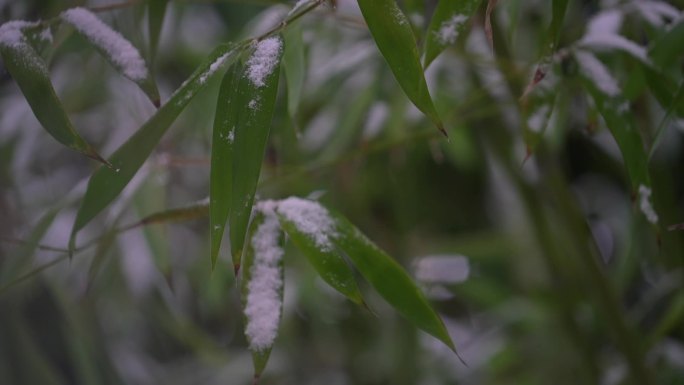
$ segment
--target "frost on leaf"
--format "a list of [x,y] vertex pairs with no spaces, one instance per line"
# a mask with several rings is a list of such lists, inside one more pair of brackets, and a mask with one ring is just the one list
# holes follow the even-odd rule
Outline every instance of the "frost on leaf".
[[280,226],[274,211],[272,202],[262,202],[256,208],[264,214],[264,219],[255,232],[250,242],[254,252],[254,261],[250,270],[251,278],[247,286],[247,293],[244,313],[247,321],[245,328],[245,333],[248,339],[250,350],[260,352],[271,347],[277,335],[282,306],[281,292],[283,287],[283,283],[279,266],[284,252],[280,245]]
[[16,20],[14,21],[10,21],[5,23],[0,26],[0,45],[15,49],[27,44],[26,39],[23,33],[23,29],[37,26],[38,23]]
[[639,200],[640,209],[650,223],[656,224],[658,221],[658,216],[653,207],[650,200],[651,199],[652,191],[651,189],[644,185],[640,185],[638,190]]
[[221,68],[225,63],[229,56],[230,56],[231,52],[229,52],[224,54],[215,60],[209,67],[205,72],[203,72],[199,79],[200,84],[203,84]]
[[299,231],[306,234],[313,239],[317,247],[324,251],[330,251],[334,248],[330,237],[335,236],[334,223],[325,207],[316,202],[295,197],[291,197],[279,202],[277,206],[277,212],[285,217],[285,219],[293,223]]
[[148,71],[145,63],[137,49],[127,40],[123,36],[103,22],[93,13],[83,8],[78,7],[70,9],[62,13],[60,17],[75,28],[96,46],[103,50],[115,65],[120,68],[124,75],[128,78],[134,81],[141,81],[148,77]]
[[264,87],[266,79],[273,71],[277,66],[281,50],[282,50],[282,40],[278,37],[271,37],[258,42],[254,52],[247,62],[246,74],[252,84],[257,87]]
[[464,23],[468,21],[468,16],[458,14],[453,16],[448,20],[443,22],[438,30],[434,31],[435,36],[438,42],[442,45],[447,45],[455,43],[460,31],[461,27]]

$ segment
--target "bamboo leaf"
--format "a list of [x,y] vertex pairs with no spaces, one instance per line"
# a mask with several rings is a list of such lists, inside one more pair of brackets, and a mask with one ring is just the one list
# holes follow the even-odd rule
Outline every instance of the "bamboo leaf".
[[173,223],[182,222],[207,216],[209,212],[209,204],[205,201],[201,201],[184,207],[174,208],[153,213],[145,217],[139,221],[122,229],[121,231],[126,231],[138,227],[146,226],[154,224]]
[[459,1],[449,0],[440,0],[436,8],[429,26],[426,38],[426,49],[424,63],[426,69],[440,53],[450,45],[454,44],[466,27],[468,22],[479,6],[482,0],[463,0]]
[[5,66],[17,83],[37,119],[49,134],[66,146],[104,164],[108,164],[91,145],[86,142],[75,130],[55,91],[49,78],[47,66],[43,60],[28,42],[23,30],[36,25],[25,22],[14,21],[3,24],[0,28],[0,50]]
[[85,8],[77,7],[65,11],[59,16],[64,22],[74,27],[77,33],[87,40],[99,52],[124,76],[137,84],[155,106],[160,107],[160,97],[157,87],[145,62],[137,49],[119,33],[107,25],[94,14]]
[[293,198],[281,202],[279,206],[282,206],[284,214],[277,209],[280,224],[287,234],[289,238],[309,261],[323,280],[336,290],[356,304],[364,305],[364,301],[361,293],[358,287],[353,271],[350,266],[341,254],[333,248],[323,247],[320,245],[315,236],[299,227],[297,222],[287,215],[287,207],[288,203],[305,201],[324,210],[326,209],[314,202]]
[[278,36],[273,36],[257,43],[254,51],[246,64],[244,74],[240,78],[235,102],[237,111],[234,147],[233,175],[230,216],[229,220],[230,228],[231,250],[235,269],[238,270],[248,224],[268,138],[276,100],[282,52],[282,39]]
[[302,35],[302,30],[301,25],[297,24],[288,28],[284,33],[285,47],[283,55],[283,62],[284,72],[287,80],[288,110],[290,117],[294,119],[298,110],[302,92],[305,76],[305,68],[304,45]]
[[78,212],[72,231],[69,248],[73,251],[77,233],[118,196],[141,167],[161,138],[189,102],[204,86],[209,78],[221,69],[235,60],[237,48],[230,45],[220,45],[208,58],[190,77],[152,117],[111,156],[112,168],[99,168],[90,179],[87,190]]
[[447,136],[444,126],[435,108],[425,80],[415,39],[409,21],[394,0],[358,0],[359,6],[370,31],[381,53],[385,59],[402,89],[417,108],[427,115],[442,133]]
[[282,315],[284,271],[282,258],[284,237],[275,214],[270,207],[262,210],[258,208],[250,228],[249,240],[244,257],[244,269],[242,269],[241,293],[245,323],[245,332],[253,358],[255,384],[257,382],[268,361]]
[[666,68],[672,65],[679,56],[680,59],[684,50],[684,20],[680,20],[680,21],[657,39],[654,42],[649,50],[649,55],[650,57],[656,65],[662,68]]
[[242,66],[236,64],[225,74],[220,87],[217,104],[213,131],[211,157],[210,184],[210,253],[212,269],[215,267],[230,209],[232,189],[233,142],[237,125],[238,110],[237,93],[238,85],[243,72]]
[[423,293],[415,284],[411,278],[401,266],[373,243],[345,218],[335,212],[330,213],[335,220],[337,235],[332,238],[334,243],[347,254],[355,266],[364,277],[386,301],[411,322],[418,327],[441,341],[456,353],[456,348],[442,320],[428,302]]
[[149,45],[148,59],[151,65],[154,61],[158,49],[159,41],[167,8],[168,0],[149,0],[148,7],[148,23]]

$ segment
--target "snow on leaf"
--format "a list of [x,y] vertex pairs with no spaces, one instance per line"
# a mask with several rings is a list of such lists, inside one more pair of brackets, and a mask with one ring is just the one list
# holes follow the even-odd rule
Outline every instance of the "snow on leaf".
[[318,247],[324,251],[329,251],[334,247],[330,238],[335,236],[335,225],[328,212],[323,206],[316,202],[295,197],[291,197],[279,202],[276,210],[288,220],[294,223],[298,230],[310,236],[314,241]]
[[639,203],[640,209],[650,223],[655,224],[658,222],[658,216],[653,207],[650,200],[651,199],[652,191],[650,188],[644,185],[640,185],[638,190],[639,198]]
[[4,23],[0,27],[0,45],[12,48],[17,48],[22,45],[27,44],[26,39],[22,31],[24,29],[34,27],[39,23],[17,20]]
[[457,14],[450,19],[446,21],[441,24],[439,29],[434,32],[435,36],[440,44],[445,45],[454,44],[458,36],[460,27],[470,19],[467,15],[463,15]]
[[148,77],[148,71],[145,63],[137,49],[119,33],[107,25],[94,14],[85,8],[77,7],[63,12],[60,16],[64,21],[70,24],[94,44],[104,51],[116,66],[120,68],[125,76],[134,81],[140,81]]
[[259,87],[263,87],[265,84],[265,80],[272,72],[278,64],[281,50],[282,50],[282,42],[280,38],[274,36],[258,42],[254,52],[247,62],[247,76],[254,86]]
[[257,208],[264,216],[263,222],[259,225],[251,240],[251,245],[254,251],[254,262],[250,270],[251,278],[247,286],[247,292],[244,313],[247,320],[245,328],[245,333],[248,338],[250,350],[261,352],[271,347],[277,335],[282,305],[281,292],[283,284],[279,265],[284,253],[279,241],[280,235],[280,225],[274,211],[274,203],[268,201],[259,203]]

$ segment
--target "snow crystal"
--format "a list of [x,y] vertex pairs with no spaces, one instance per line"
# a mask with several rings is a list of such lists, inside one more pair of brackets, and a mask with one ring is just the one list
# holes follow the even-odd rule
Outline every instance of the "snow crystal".
[[465,281],[468,277],[470,273],[469,261],[466,257],[459,255],[429,255],[419,259],[416,265],[416,279],[425,283],[456,283]]
[[282,43],[279,37],[271,37],[257,43],[256,48],[254,52],[247,62],[247,75],[252,84],[258,87],[263,87],[265,84],[265,80],[273,71],[276,68],[282,48]]
[[600,92],[610,97],[615,97],[619,95],[620,89],[616,81],[609,72],[607,68],[592,54],[579,51],[575,53],[575,57],[580,67],[580,69],[594,84]]
[[312,238],[317,247],[325,251],[330,251],[333,247],[330,237],[335,236],[334,223],[327,211],[323,206],[316,202],[295,197],[291,197],[279,202],[277,206],[277,212],[282,215],[289,221],[294,223],[298,230],[306,234]]
[[459,33],[459,30],[464,23],[468,21],[468,16],[459,14],[456,14],[448,20],[442,23],[437,31],[433,31],[438,41],[442,45],[447,45],[455,43]]
[[130,79],[136,81],[145,79],[148,75],[148,71],[145,63],[137,49],[127,40],[123,36],[103,22],[95,15],[91,12],[83,8],[78,7],[67,10],[61,14],[61,18],[75,28],[84,35],[94,44],[103,49],[115,64],[122,69],[124,75]]
[[262,351],[272,346],[278,332],[278,326],[281,315],[282,304],[280,295],[283,285],[279,264],[284,253],[279,244],[280,230],[278,219],[273,210],[271,202],[262,202],[256,206],[264,215],[264,221],[260,224],[251,240],[251,245],[254,251],[254,263],[250,270],[251,279],[247,287],[247,295],[244,313],[247,319],[245,333],[248,338],[250,349],[257,351]]
[[529,129],[533,132],[537,133],[541,132],[545,125],[549,111],[550,109],[548,105],[541,105],[528,119],[527,124]]
[[257,99],[253,99],[249,101],[248,106],[250,109],[255,110],[259,107],[259,103]]
[[10,21],[5,23],[0,26],[0,45],[3,45],[7,47],[16,48],[19,46],[26,44],[26,40],[22,31],[23,29],[33,27],[38,25],[38,23],[24,21],[18,20]]
[[215,72],[221,68],[229,56],[231,52],[228,52],[216,59],[204,73],[200,76],[199,81],[200,84],[204,84]]
[[642,212],[646,217],[648,221],[654,224],[658,223],[658,216],[653,207],[650,201],[650,198],[652,194],[652,190],[644,185],[640,185],[638,191],[640,208]]

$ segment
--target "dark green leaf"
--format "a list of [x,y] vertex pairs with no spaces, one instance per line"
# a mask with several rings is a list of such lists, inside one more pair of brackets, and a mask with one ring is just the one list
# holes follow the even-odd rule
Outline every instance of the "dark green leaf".
[[240,77],[235,103],[237,114],[234,147],[233,176],[230,217],[229,219],[230,227],[231,251],[234,265],[238,270],[246,232],[251,212],[262,163],[270,130],[276,100],[282,52],[282,39],[278,35],[257,43],[255,50],[246,64],[244,75]]
[[676,25],[672,27],[655,41],[652,45],[649,51],[649,55],[656,65],[663,68],[667,68],[675,62],[677,58],[681,58],[684,51],[684,20],[680,20]]
[[421,329],[440,340],[456,353],[456,348],[443,322],[435,310],[431,307],[420,288],[416,286],[412,279],[400,265],[363,235],[360,231],[341,215],[333,213],[333,217],[336,221],[338,234],[333,239],[334,243],[344,251],[362,275],[377,291],[381,296],[401,314]]
[[44,61],[30,45],[24,35],[22,22],[11,22],[3,24],[0,34],[3,38],[0,42],[0,51],[6,68],[15,80],[24,95],[34,114],[46,131],[58,141],[68,147],[102,163],[108,164],[75,130],[60,101],[57,96],[50,80],[47,67]]
[[211,77],[223,67],[227,66],[237,58],[233,45],[220,45],[193,74],[149,120],[113,154],[111,158],[112,168],[100,167],[90,179],[86,193],[76,218],[72,232],[70,243],[70,251],[74,248],[77,233],[109,204],[115,199],[138,171],[167,130],[189,102],[204,86]]
[[459,1],[451,0],[440,0],[433,15],[426,37],[426,49],[424,63],[426,69],[438,55],[446,48],[450,45],[456,42],[457,37],[465,30],[468,22],[479,6],[482,0],[463,0]]
[[148,7],[148,22],[149,44],[148,60],[150,64],[154,63],[154,58],[156,57],[161,31],[162,31],[163,23],[167,8],[168,0],[149,0]]
[[240,78],[243,74],[242,66],[235,64],[230,71],[225,74],[221,84],[217,102],[213,131],[211,157],[210,184],[210,253],[212,270],[215,266],[230,209],[232,189],[232,181],[233,145],[238,114],[237,90]]
[[75,28],[76,32],[84,38],[104,56],[122,75],[136,83],[156,107],[160,106],[160,96],[155,82],[145,62],[137,49],[119,33],[100,20],[96,15],[84,8],[73,8],[61,13],[61,19]]
[[441,132],[446,136],[446,130],[435,108],[426,83],[415,38],[408,20],[394,0],[358,0],[359,6],[370,31],[381,53],[386,60],[395,77],[403,90],[416,107],[428,116]]

